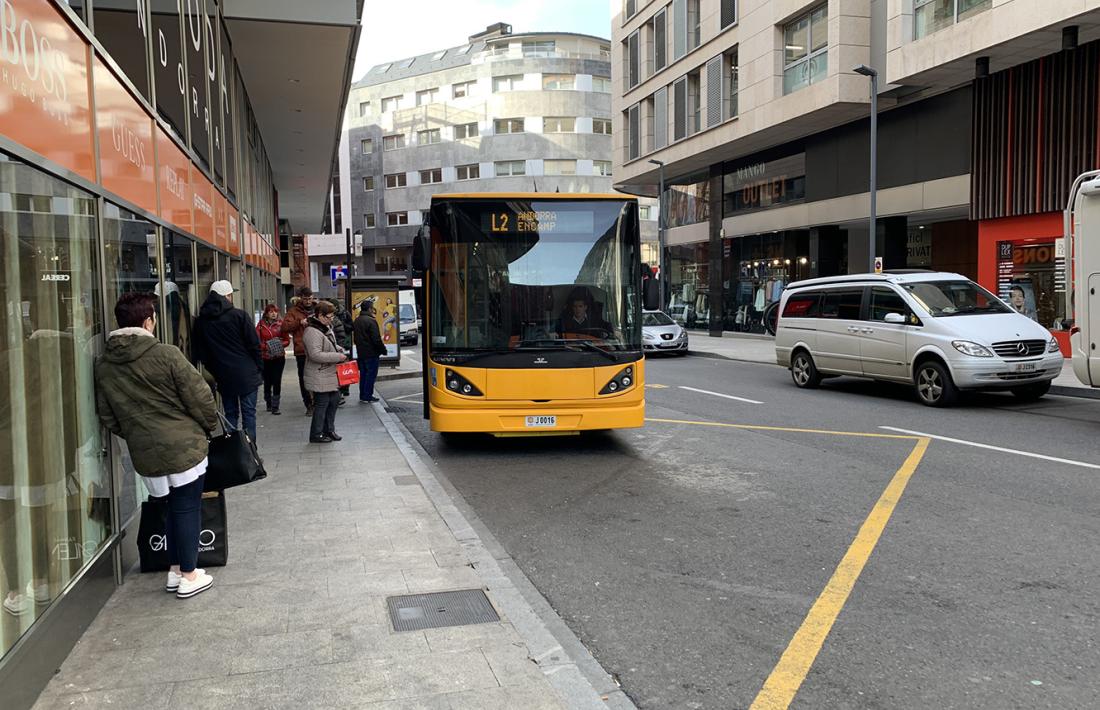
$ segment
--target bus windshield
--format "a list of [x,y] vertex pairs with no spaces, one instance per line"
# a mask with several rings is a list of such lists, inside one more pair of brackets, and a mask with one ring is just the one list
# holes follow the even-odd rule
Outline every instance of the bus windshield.
[[432,264],[430,344],[433,353],[500,353],[539,350],[615,353],[641,350],[637,286],[637,235],[628,201],[601,200],[532,199],[528,200],[472,200],[440,201],[433,206],[431,220],[433,241]]

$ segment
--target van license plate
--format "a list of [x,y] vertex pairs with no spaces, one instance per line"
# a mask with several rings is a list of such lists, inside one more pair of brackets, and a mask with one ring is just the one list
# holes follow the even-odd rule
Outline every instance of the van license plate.
[[556,416],[526,416],[526,427],[531,428],[551,428],[556,427]]
[[1019,373],[1024,372],[1033,372],[1037,370],[1037,363],[1016,363],[1014,366],[1014,371]]

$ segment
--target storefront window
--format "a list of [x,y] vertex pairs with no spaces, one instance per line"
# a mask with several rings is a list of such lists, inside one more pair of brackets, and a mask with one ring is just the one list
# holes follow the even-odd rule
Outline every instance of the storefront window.
[[207,93],[206,66],[204,46],[208,41],[204,18],[205,14],[202,1],[185,2],[181,5],[184,10],[184,42],[187,70],[187,99],[191,146],[199,159],[201,165],[208,168],[210,164],[210,134],[209,129],[211,117]]
[[123,70],[129,80],[145,98],[150,98],[146,49],[147,31],[146,5],[144,0],[119,0],[109,3],[97,2],[93,8],[95,35]]
[[998,295],[1016,311],[1052,330],[1066,330],[1062,320],[1066,307],[1065,263],[1064,243],[1062,239],[1049,240],[1003,241],[998,243]]
[[201,303],[205,300],[213,283],[221,278],[217,275],[216,251],[212,248],[197,242],[196,247],[196,306],[201,308]]
[[670,288],[668,313],[676,322],[689,328],[707,328],[709,321],[709,245],[705,243],[668,247],[668,257]]
[[722,320],[724,331],[764,333],[763,317],[765,310],[780,299],[783,290],[789,283],[815,276],[809,256],[809,234],[805,229],[727,239],[723,243],[723,275],[724,297]]
[[166,341],[178,347],[189,359],[191,356],[191,336],[193,325],[193,318],[201,302],[198,298],[194,281],[194,271],[191,240],[165,228],[164,233],[164,283],[166,315],[164,322],[169,331]]
[[179,137],[186,138],[185,87],[183,83],[182,41],[178,0],[152,0],[150,4],[153,35],[153,76],[157,88],[156,95],[157,110],[162,119],[168,122]]
[[5,654],[99,551],[111,533],[110,481],[101,453],[103,445],[95,409],[94,359],[102,349],[102,294],[98,291],[94,197],[20,162],[0,155],[0,350],[0,596],[5,611],[0,616],[0,655]]

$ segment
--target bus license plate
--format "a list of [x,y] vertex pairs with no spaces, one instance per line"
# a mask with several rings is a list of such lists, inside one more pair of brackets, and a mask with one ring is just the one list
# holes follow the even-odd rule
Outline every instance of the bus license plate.
[[1037,370],[1037,363],[1016,363],[1014,366],[1014,371],[1019,373],[1024,372],[1032,372]]
[[526,427],[531,428],[551,428],[556,427],[556,416],[549,416],[542,415],[538,416],[526,416]]

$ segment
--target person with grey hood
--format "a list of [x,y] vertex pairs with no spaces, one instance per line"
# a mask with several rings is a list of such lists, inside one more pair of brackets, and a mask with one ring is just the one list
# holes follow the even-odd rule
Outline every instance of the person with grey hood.
[[234,308],[231,301],[234,291],[230,281],[214,281],[208,297],[202,306],[193,331],[193,360],[201,363],[214,378],[223,401],[226,417],[233,428],[239,428],[242,424],[252,441],[256,441],[256,417],[257,391],[263,382],[263,366],[259,340],[251,317],[241,309]]
[[207,463],[208,436],[218,425],[217,409],[208,384],[177,347],[159,342],[155,336],[157,296],[150,293],[125,293],[114,308],[119,329],[110,333],[104,354],[95,365],[97,414],[104,427],[127,442],[134,469],[140,474],[151,497],[167,497],[169,511],[165,536],[170,565],[165,590],[183,600],[199,594],[213,585],[213,577],[196,568],[201,526],[201,500]]

